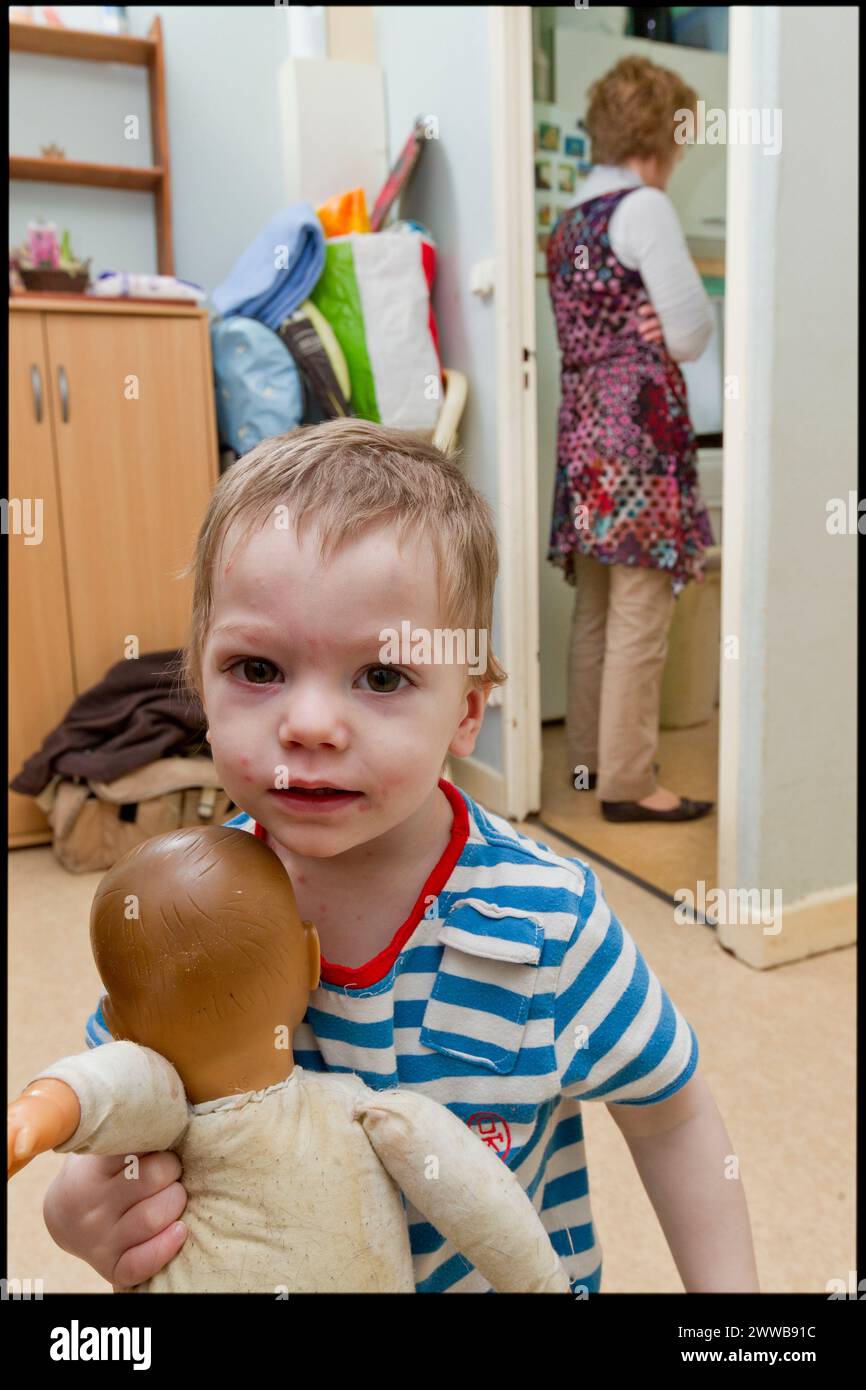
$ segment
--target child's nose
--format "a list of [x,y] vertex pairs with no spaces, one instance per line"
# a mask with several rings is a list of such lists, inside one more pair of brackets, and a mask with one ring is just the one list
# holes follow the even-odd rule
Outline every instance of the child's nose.
[[319,688],[302,691],[295,688],[289,696],[281,713],[279,729],[280,742],[285,746],[299,744],[305,747],[328,746],[342,748],[346,746],[348,734],[336,697]]

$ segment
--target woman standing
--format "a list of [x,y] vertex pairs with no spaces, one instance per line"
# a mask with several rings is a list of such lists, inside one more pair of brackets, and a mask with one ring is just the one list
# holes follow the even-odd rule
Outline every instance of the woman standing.
[[562,358],[556,482],[549,558],[576,588],[570,644],[566,731],[571,768],[586,768],[608,821],[686,821],[709,813],[714,803],[692,801],[655,784],[661,684],[674,601],[689,580],[703,581],[704,549],[714,544],[710,520],[698,490],[695,437],[689,417],[686,386],[677,362],[699,358],[713,330],[710,304],[665,188],[685,145],[675,142],[676,113],[696,109],[697,95],[676,74],[640,57],[627,57],[592,86],[585,125],[591,141],[592,170],[578,203],[561,214],[550,236],[547,253],[549,285]]

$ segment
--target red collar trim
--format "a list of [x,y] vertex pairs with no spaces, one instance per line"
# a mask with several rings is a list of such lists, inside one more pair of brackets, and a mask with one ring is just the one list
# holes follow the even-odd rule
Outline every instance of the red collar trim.
[[[387,947],[369,961],[358,967],[346,967],[321,957],[321,979],[328,983],[345,986],[366,987],[378,983],[389,971],[403,947],[421,920],[428,905],[428,899],[437,896],[448,880],[463,850],[469,835],[469,823],[466,802],[458,789],[444,778],[440,778],[438,784],[450,802],[453,812],[452,828],[449,842],[441,858],[428,877],[408,918],[399,928]],[[256,821],[255,835],[266,842],[268,832]]]

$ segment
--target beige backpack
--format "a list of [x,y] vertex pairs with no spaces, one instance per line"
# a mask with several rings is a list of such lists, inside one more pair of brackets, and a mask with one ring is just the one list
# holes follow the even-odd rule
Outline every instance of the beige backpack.
[[72,873],[105,871],[136,844],[170,830],[197,825],[220,824],[238,812],[221,787],[212,759],[204,756],[161,758],[109,783],[56,776],[35,799],[49,820],[53,833],[52,849],[61,864]]

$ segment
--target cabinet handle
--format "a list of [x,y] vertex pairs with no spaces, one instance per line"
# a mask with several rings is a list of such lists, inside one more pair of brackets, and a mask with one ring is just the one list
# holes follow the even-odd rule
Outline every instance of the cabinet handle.
[[31,383],[34,402],[34,407],[36,420],[37,424],[42,422],[42,391],[41,374],[37,366],[34,363],[31,367]]
[[61,405],[61,415],[63,423],[68,423],[69,419],[69,391],[67,378],[64,366],[58,367],[58,381]]

